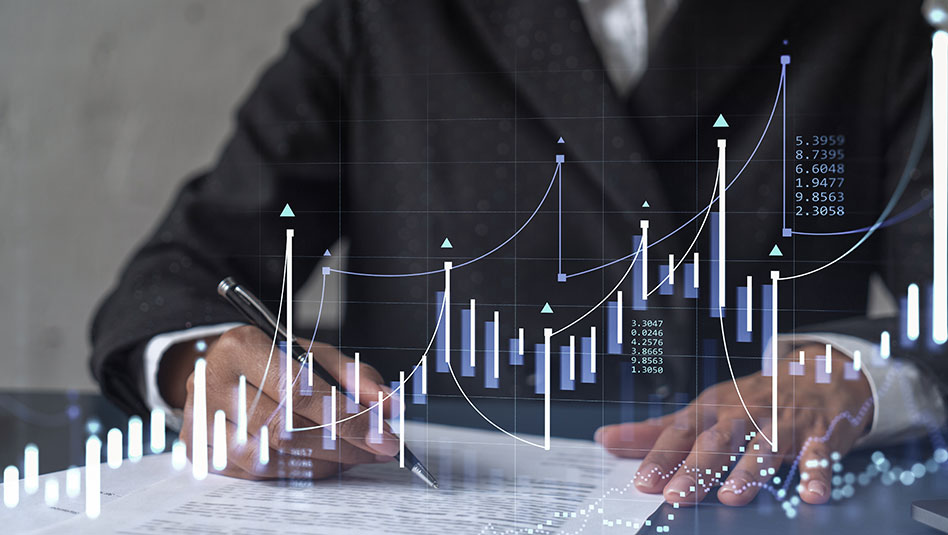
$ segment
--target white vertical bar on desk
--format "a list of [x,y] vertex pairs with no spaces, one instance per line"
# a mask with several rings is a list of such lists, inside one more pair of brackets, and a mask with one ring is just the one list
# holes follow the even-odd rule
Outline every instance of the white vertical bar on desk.
[[891,354],[891,342],[890,333],[887,331],[883,331],[880,336],[880,356],[884,359],[888,359]]
[[617,292],[616,315],[616,341],[619,345],[623,343],[623,338],[622,334],[623,330],[623,293],[621,290]]
[[172,443],[171,452],[171,462],[174,470],[183,470],[187,464],[187,447],[186,443],[180,440],[176,440]]
[[292,297],[293,281],[293,245],[294,229],[286,229],[286,300],[286,329],[287,335],[285,353],[285,396],[284,403],[285,411],[284,422],[286,431],[290,432],[293,428],[293,413],[294,415],[292,388],[294,377],[292,362],[292,352],[291,347],[294,339],[293,334],[293,301]]
[[237,414],[237,434],[236,441],[238,445],[244,445],[247,441],[247,429],[248,425],[247,414],[246,385],[246,376],[241,374],[239,378],[238,389]]
[[101,442],[99,438],[95,436],[91,436],[86,440],[85,459],[86,463],[85,468],[85,498],[86,516],[93,519],[99,516],[101,509],[101,500],[100,489],[101,485],[100,472]]
[[337,436],[337,428],[336,430],[337,415],[336,386],[335,388],[334,384],[331,388],[331,440],[335,441]]
[[136,415],[129,418],[128,427],[128,458],[130,462],[136,462],[142,459],[143,453],[143,423],[140,417]]
[[648,236],[649,220],[640,220],[640,226],[642,233],[641,249],[642,255],[642,286],[641,290],[642,300],[647,300],[648,296]]
[[66,494],[68,498],[77,498],[81,492],[81,468],[74,466],[72,466],[66,470]]
[[[354,359],[355,360],[354,365],[354,401],[356,405],[360,405],[360,368],[361,364],[360,360],[360,352],[355,352]],[[426,386],[424,382],[422,386],[424,390]],[[424,373],[423,375],[423,381],[425,378]]]
[[550,408],[551,396],[550,378],[551,374],[550,365],[550,360],[552,328],[544,328],[544,375],[543,379],[544,383],[544,450],[550,450],[551,420]]
[[53,477],[49,477],[45,482],[44,489],[44,498],[45,504],[49,507],[53,507],[59,502],[60,492],[59,480]]
[[107,465],[112,469],[117,469],[121,467],[123,460],[123,435],[121,430],[117,428],[112,428],[107,432],[106,441],[106,455]]
[[214,415],[213,426],[213,440],[212,463],[215,470],[220,471],[226,469],[227,463],[227,449],[226,418],[224,410],[217,410]]
[[263,425],[260,430],[259,437],[259,463],[262,465],[267,465],[270,459],[269,450],[269,430],[267,426]]
[[194,393],[192,403],[192,474],[195,479],[202,480],[206,478],[208,472],[207,445],[207,419],[206,396],[206,361],[202,358],[195,360],[194,377]]
[[19,502],[19,471],[16,466],[10,465],[5,468],[3,472],[3,497],[4,505],[8,508],[13,508],[17,506]]
[[932,133],[933,153],[933,286],[932,337],[935,342],[941,344],[948,341],[948,33],[940,29],[934,33],[932,40],[932,59],[933,63],[932,102],[933,129]]
[[746,332],[753,332],[752,324],[753,326],[753,283],[752,276],[748,274],[747,279],[746,304]]
[[718,180],[718,191],[718,206],[719,210],[718,227],[718,291],[719,307],[723,310],[726,306],[725,270],[726,264],[726,173],[726,139],[717,139],[717,145],[719,150],[718,159],[718,171],[719,175]]
[[799,354],[799,363],[802,367],[803,366],[805,365],[805,351],[800,349]]
[[596,363],[596,327],[591,325],[590,330],[591,345],[590,354],[590,369],[591,373],[595,374],[597,366]]
[[674,285],[675,281],[675,271],[674,258],[674,254],[669,254],[668,273],[668,281],[669,285]]
[[[150,423],[150,448],[153,453],[160,453],[164,451],[166,447],[166,419],[164,410],[160,408],[155,408],[151,410]],[[244,387],[244,401],[246,400]],[[245,385],[245,378],[241,376],[244,380]],[[246,438],[246,431],[244,435]]]
[[772,287],[772,299],[771,322],[772,331],[771,336],[772,381],[772,395],[771,420],[774,424],[772,426],[772,434],[771,449],[773,453],[778,451],[778,419],[778,374],[779,370],[778,359],[777,339],[778,327],[777,323],[778,317],[778,289],[779,271],[771,271]]
[[914,341],[918,339],[920,334],[920,322],[919,289],[918,285],[913,283],[908,286],[907,291],[907,302],[906,335],[909,340]]
[[494,379],[499,379],[499,356],[500,352],[499,345],[499,334],[500,328],[499,311],[494,311],[493,347],[493,367]]
[[450,311],[451,295],[451,276],[452,262],[444,262],[445,282],[443,310],[443,318],[445,327],[444,346],[444,357],[446,363],[450,363],[451,335],[451,315]]
[[571,335],[569,339],[569,381],[575,381],[575,351],[576,347],[575,340],[575,336]]
[[469,361],[471,368],[475,367],[476,341],[476,323],[475,314],[476,308],[475,303],[475,299],[471,298],[470,301],[470,322],[469,326],[470,340],[470,348]]
[[31,443],[24,448],[24,492],[29,495],[36,493],[39,488],[39,450],[37,446]]
[[399,378],[398,400],[399,406],[399,464],[400,468],[405,468],[405,405],[404,400],[405,388],[404,371],[399,371]]
[[832,344],[825,344],[825,373],[830,374],[832,373]]
[[694,269],[693,270],[693,288],[699,288],[699,253],[695,252],[693,256],[693,265]]
[[519,327],[518,332],[518,354],[522,356],[524,353],[524,348],[525,344],[524,339],[524,329]]
[[377,410],[378,414],[377,421],[377,431],[379,436],[379,440],[382,440],[383,435],[384,413],[383,407],[384,405],[383,392],[379,390],[378,395],[378,399]]
[[861,350],[853,350],[853,367],[855,371],[861,371]]

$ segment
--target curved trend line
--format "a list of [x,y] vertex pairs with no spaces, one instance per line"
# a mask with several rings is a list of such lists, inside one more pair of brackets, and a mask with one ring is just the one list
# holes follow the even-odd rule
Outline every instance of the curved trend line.
[[[773,447],[773,442],[766,436],[751,414],[743,398],[740,390],[737,384],[730,358],[727,343],[722,308],[719,303],[718,307],[722,341],[729,372],[736,392],[746,414],[762,438]],[[775,374],[779,371],[775,369],[771,372]],[[777,425],[775,421],[773,425]]]

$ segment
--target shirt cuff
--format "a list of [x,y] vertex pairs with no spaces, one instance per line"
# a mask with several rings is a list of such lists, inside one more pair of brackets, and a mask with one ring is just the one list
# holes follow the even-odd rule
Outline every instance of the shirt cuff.
[[161,394],[158,385],[158,372],[161,360],[167,349],[176,344],[216,336],[243,324],[240,323],[225,323],[198,327],[157,335],[148,342],[145,348],[143,358],[144,363],[145,395],[146,404],[151,410],[158,409],[163,410],[166,415],[166,425],[175,431],[180,430],[182,419],[182,410],[171,408]]
[[882,357],[878,345],[857,337],[825,332],[777,335],[778,354],[787,354],[797,346],[805,344],[831,344],[834,355],[841,354],[851,359],[857,350],[861,355],[861,369],[869,384],[873,399],[873,420],[868,432],[857,440],[855,448],[887,445],[903,441],[908,438],[924,434],[927,429],[940,427],[945,420],[946,410],[937,386],[932,380],[924,375],[914,363],[905,360]]

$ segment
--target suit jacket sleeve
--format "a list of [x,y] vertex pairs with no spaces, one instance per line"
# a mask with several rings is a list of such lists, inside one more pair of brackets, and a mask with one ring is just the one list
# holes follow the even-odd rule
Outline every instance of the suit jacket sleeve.
[[[216,284],[224,277],[232,274],[275,307],[281,290],[285,229],[291,225],[306,229],[294,238],[296,286],[303,284],[320,254],[340,237],[341,160],[343,153],[341,116],[344,108],[345,73],[353,37],[348,2],[321,2],[290,35],[285,52],[263,75],[236,115],[236,129],[213,169],[185,183],[162,220],[125,265],[116,284],[100,306],[91,324],[91,369],[106,396],[129,412],[144,412],[141,350],[146,342],[157,334],[196,326],[242,320],[216,293]],[[279,217],[285,203],[290,203],[297,216],[290,220]]]

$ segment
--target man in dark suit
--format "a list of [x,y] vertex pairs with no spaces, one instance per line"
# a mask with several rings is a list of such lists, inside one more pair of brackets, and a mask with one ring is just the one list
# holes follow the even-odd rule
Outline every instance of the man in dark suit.
[[[931,178],[926,120],[930,33],[913,2],[726,2],[655,0],[499,0],[361,1],[323,0],[291,35],[286,52],[268,69],[237,115],[237,128],[214,168],[185,184],[159,226],[132,258],[94,320],[92,367],[104,393],[131,412],[190,407],[189,375],[198,356],[208,359],[208,410],[233,408],[237,377],[247,375],[249,398],[262,391],[250,428],[269,425],[272,458],[307,457],[317,478],[353,464],[388,460],[397,450],[394,441],[367,442],[368,421],[357,417],[341,433],[346,445],[334,451],[301,448],[307,435],[281,436],[279,374],[258,385],[271,338],[249,326],[214,293],[218,280],[233,274],[272,304],[279,303],[283,270],[284,205],[293,205],[297,285],[313,271],[324,250],[343,238],[349,243],[346,276],[344,328],[315,349],[316,359],[371,397],[419,359],[432,335],[446,260],[455,262],[451,303],[457,308],[473,297],[499,311],[504,340],[523,328],[531,344],[542,341],[543,327],[565,327],[610,293],[629,268],[641,220],[649,220],[649,280],[660,281],[656,259],[699,253],[700,297],[692,299],[679,288],[649,297],[646,310],[625,310],[625,319],[663,320],[661,365],[642,374],[628,346],[615,352],[600,338],[598,384],[577,386],[572,395],[666,403],[683,398],[695,401],[668,417],[601,428],[595,438],[616,455],[646,456],[635,484],[679,503],[694,503],[716,488],[722,503],[746,504],[779,465],[804,449],[804,462],[942,422],[948,370],[940,346],[899,347],[887,361],[875,343],[883,331],[899,333],[897,318],[866,319],[872,285],[898,293],[930,279],[931,220],[924,208]],[[705,289],[715,286],[712,242],[702,221],[715,196],[718,143],[726,136],[728,199],[726,292],[752,281],[770,283],[772,272],[809,275],[779,283],[779,340],[756,328],[752,343],[721,345],[721,336],[735,337],[738,305],[729,293],[724,323]],[[831,470],[816,461],[798,488],[803,501],[827,502]],[[273,466],[258,466],[250,444],[236,449],[227,473],[242,477],[276,477]],[[760,370],[767,341],[778,345],[779,423],[770,420],[771,375]],[[505,395],[532,395],[535,377],[505,363],[498,390]],[[826,268],[875,223],[896,191],[898,224],[886,224],[840,262]],[[712,483],[698,475],[728,465],[734,438],[759,427],[743,459]],[[294,426],[312,425],[325,419],[317,402],[297,404]],[[607,311],[599,307],[562,335],[580,334],[606,322]],[[341,374],[355,350],[368,362],[357,386]],[[817,364],[830,344],[839,360],[826,382],[818,379]],[[453,388],[450,378],[431,369],[429,390]],[[899,392],[912,392],[919,409],[905,416]],[[847,412],[855,418],[830,430],[831,420]],[[769,439],[778,430],[782,438],[777,452],[770,452]],[[183,410],[182,437],[190,430],[190,410]],[[545,302],[553,305],[554,316],[540,313]],[[729,128],[714,127],[719,113]],[[626,283],[627,297],[640,290]],[[453,249],[438,247],[449,236]]]

